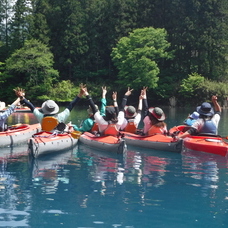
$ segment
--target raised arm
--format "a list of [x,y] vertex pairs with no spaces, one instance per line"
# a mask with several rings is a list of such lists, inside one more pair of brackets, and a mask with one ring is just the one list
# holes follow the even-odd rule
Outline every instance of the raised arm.
[[147,94],[147,87],[143,87],[142,91],[141,89],[141,94],[143,98],[143,118],[147,115],[148,109]]
[[80,86],[80,90],[79,93],[74,100],[70,102],[70,103],[67,107],[71,112],[72,110],[76,104],[77,102],[78,104],[78,102],[84,94],[84,90],[82,89],[86,86],[82,84],[78,85]]
[[117,101],[117,92],[113,92],[112,97],[114,105],[115,110],[117,115],[118,115],[119,111],[119,109]]
[[120,108],[120,111],[124,111],[124,107],[126,106],[128,97],[130,96],[133,90],[134,89],[130,89],[128,86],[128,89],[123,98],[122,101]]
[[212,96],[212,102],[214,106],[215,111],[217,112],[221,112],[222,111],[221,107],[217,101],[217,96]]
[[88,100],[89,102],[89,104],[93,112],[94,115],[98,110],[97,110],[95,105],[92,99],[87,90],[87,88],[85,85],[82,89],[84,94]]
[[102,86],[102,93],[101,104],[100,113],[103,117],[105,114],[105,109],[107,105],[107,101],[106,98],[107,90],[105,85],[103,88]]

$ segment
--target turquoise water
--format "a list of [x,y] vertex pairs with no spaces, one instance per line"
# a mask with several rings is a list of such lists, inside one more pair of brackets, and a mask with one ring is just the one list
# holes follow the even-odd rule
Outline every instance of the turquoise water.
[[[110,154],[106,151],[94,150],[78,143],[74,149],[53,155],[44,156],[34,160],[27,153],[26,145],[10,148],[0,148],[0,227],[75,227],[79,228],[104,227],[119,227],[130,228],[153,227],[171,228],[182,227],[186,228],[199,227],[228,227],[228,158],[210,154],[184,151],[181,154],[163,151],[155,151],[139,148],[129,147],[123,156]],[[179,109],[166,109],[168,127],[180,124],[190,111]],[[8,121],[13,123],[26,122],[32,123],[36,121],[31,114],[16,113]],[[219,130],[220,135],[224,136],[228,135],[227,123],[228,117],[226,109],[222,115]],[[84,112],[76,110],[72,112],[71,121],[78,123],[84,118]]]

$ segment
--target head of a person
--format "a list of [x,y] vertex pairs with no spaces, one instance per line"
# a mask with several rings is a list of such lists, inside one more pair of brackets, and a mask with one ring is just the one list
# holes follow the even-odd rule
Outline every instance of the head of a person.
[[208,117],[212,117],[214,115],[214,111],[210,103],[206,102],[205,102],[201,104],[202,105],[197,107],[197,112],[202,116]]
[[43,103],[40,110],[44,115],[46,115],[51,114],[49,115],[55,114],[59,112],[59,106],[55,103],[56,102],[52,100],[48,100],[44,102]]
[[[90,117],[93,116],[93,112],[91,106],[89,106],[89,109],[88,107],[87,112]],[[95,106],[96,110],[98,110],[98,106],[96,104]]]
[[134,118],[135,117],[137,113],[136,114],[136,110],[134,106],[125,106],[124,110],[125,108],[125,117],[128,119]]
[[199,113],[195,111],[189,116],[191,119],[197,120],[199,117]]
[[105,120],[108,121],[117,122],[117,116],[115,108],[112,106],[107,106],[105,110]]
[[152,107],[150,108],[149,109],[149,115],[152,122],[160,122],[165,120],[165,118],[166,118],[164,113],[162,109],[158,107]]

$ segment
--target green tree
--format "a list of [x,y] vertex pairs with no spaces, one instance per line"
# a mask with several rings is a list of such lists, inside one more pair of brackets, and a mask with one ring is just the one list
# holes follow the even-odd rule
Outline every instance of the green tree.
[[6,68],[8,72],[14,76],[14,81],[15,85],[21,86],[31,92],[33,99],[44,94],[48,95],[51,89],[53,84],[59,76],[58,71],[53,68],[53,55],[47,46],[39,41],[35,40],[27,40],[22,48],[15,51],[6,61]]
[[30,19],[30,33],[32,38],[40,40],[43,43],[48,45],[50,41],[50,30],[47,21],[46,16],[49,11],[49,5],[47,0],[31,0],[31,8],[32,12],[29,19]]
[[12,14],[12,9],[13,1],[11,0],[1,0],[0,3],[0,61],[5,61],[5,57],[6,59],[9,53],[9,47],[10,29],[10,18]]
[[64,80],[59,82],[54,85],[52,90],[50,90],[50,96],[48,97],[42,97],[45,99],[49,98],[54,100],[58,102],[67,102],[73,100],[73,98],[77,95],[79,91],[79,87],[75,87],[75,85],[69,80]]
[[117,45],[113,50],[111,54],[113,61],[115,65],[119,71],[118,76],[118,82],[120,85],[129,86],[135,88],[140,88],[143,86],[147,86],[154,89],[157,85],[159,70],[158,66],[158,62],[163,58],[169,58],[173,55],[165,50],[171,45],[166,41],[167,34],[164,29],[157,29],[150,27],[148,28],[136,29],[130,33],[128,37],[124,37],[120,39]]
[[14,13],[12,19],[11,26],[10,24],[11,34],[10,36],[11,40],[11,53],[15,50],[20,48],[24,45],[25,39],[26,41],[29,37],[29,28],[30,22],[29,18],[31,17],[31,9],[30,5],[27,0],[17,0],[13,8],[14,8]]

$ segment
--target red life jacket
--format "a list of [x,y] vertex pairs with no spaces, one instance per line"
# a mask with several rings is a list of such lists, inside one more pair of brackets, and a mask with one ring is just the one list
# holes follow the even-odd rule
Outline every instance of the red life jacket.
[[159,127],[157,127],[153,125],[150,129],[149,129],[147,134],[149,135],[162,134],[163,134],[163,129]]
[[119,135],[119,131],[116,127],[116,124],[109,124],[106,129],[105,129],[103,134],[106,135],[118,136]]
[[124,131],[132,133],[136,133],[136,129],[137,130],[135,123],[134,125],[134,122],[128,122],[127,126],[125,127]]

